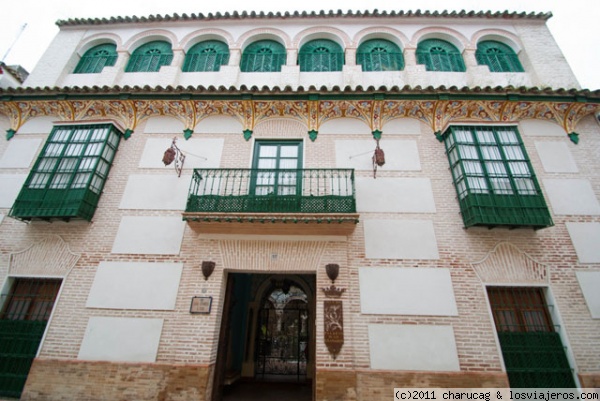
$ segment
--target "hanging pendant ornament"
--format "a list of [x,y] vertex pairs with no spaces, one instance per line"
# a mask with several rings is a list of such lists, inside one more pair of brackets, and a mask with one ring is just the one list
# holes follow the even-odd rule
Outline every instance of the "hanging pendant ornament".
[[377,139],[376,142],[376,146],[373,157],[372,156],[373,163],[373,167],[374,177],[376,180],[376,176],[377,166],[382,167],[385,163],[385,158],[384,151],[380,148],[379,143],[379,139]]

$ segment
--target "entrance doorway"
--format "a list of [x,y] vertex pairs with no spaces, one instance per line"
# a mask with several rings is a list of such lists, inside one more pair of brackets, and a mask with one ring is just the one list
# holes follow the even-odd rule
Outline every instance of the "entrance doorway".
[[213,401],[246,400],[284,398],[290,401],[311,401],[313,391],[315,336],[315,275],[291,274],[229,273],[223,311],[213,389]]

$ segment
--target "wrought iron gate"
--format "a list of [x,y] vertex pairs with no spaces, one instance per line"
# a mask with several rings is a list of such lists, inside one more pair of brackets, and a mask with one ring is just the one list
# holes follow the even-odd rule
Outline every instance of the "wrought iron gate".
[[545,300],[542,288],[514,287],[488,287],[488,294],[509,380],[510,386],[514,388],[572,388],[576,387],[571,369],[559,334],[555,330]]
[[259,313],[256,353],[256,377],[262,379],[268,379],[274,376],[299,381],[306,379],[307,367],[309,332],[308,324],[309,320],[306,295],[299,288],[292,286],[286,294],[280,289],[274,290],[265,302]]

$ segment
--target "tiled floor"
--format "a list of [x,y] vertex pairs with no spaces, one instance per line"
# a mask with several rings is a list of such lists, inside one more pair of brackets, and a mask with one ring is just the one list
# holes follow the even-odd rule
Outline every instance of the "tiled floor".
[[312,401],[312,387],[310,383],[292,383],[270,382],[248,381],[239,381],[233,385],[226,387],[223,394],[223,401],[275,401],[279,400],[286,401]]

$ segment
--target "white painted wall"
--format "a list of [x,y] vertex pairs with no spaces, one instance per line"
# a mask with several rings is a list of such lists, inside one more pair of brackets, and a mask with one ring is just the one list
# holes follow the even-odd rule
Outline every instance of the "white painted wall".
[[529,136],[537,136],[560,137],[565,137],[567,134],[562,127],[555,123],[547,121],[541,120],[532,120],[524,120],[519,122],[519,130],[522,135]]
[[367,267],[359,269],[360,298],[361,302],[361,314],[409,315],[443,316],[456,316],[458,313],[449,269],[435,268],[409,268],[387,267]]
[[429,371],[441,372],[448,371],[459,371],[460,367],[455,338],[452,326],[412,325],[370,324],[368,329],[370,356],[370,365],[372,369],[392,370]]
[[[600,223],[588,222],[590,223],[565,222],[566,226],[576,251],[580,263],[600,263]],[[600,287],[598,287],[598,291],[600,294]]]
[[41,116],[43,117],[39,117],[33,118],[24,123],[17,131],[17,135],[26,134],[49,134],[53,128],[54,124],[56,121],[56,117]]
[[0,158],[0,168],[29,168],[31,165],[39,149],[42,142],[41,138],[24,138],[16,136],[10,140],[8,146]]
[[[190,170],[196,168],[219,168],[220,164],[224,140],[219,138],[192,138],[186,141],[179,139],[176,144],[186,157],[183,166],[183,170]],[[174,165],[165,166],[162,160],[164,153],[172,144],[172,138],[149,138],[147,140],[139,162],[139,168],[149,168],[166,170],[172,170],[174,175]]]
[[86,307],[91,308],[118,309],[154,310],[174,310],[183,267],[182,263],[117,262],[100,262],[87,300]]
[[79,352],[78,359],[87,360],[125,362],[155,362],[163,324],[163,319],[134,318],[106,317],[90,317]]
[[124,216],[121,220],[112,248],[112,253],[117,254],[142,254],[165,255],[175,255],[179,254],[184,231],[185,227],[185,223],[180,216]]
[[429,178],[385,178],[359,177],[355,179],[356,185],[356,200],[358,212],[386,212],[409,213],[435,213],[436,211],[431,182]]
[[0,208],[6,208],[11,209],[27,177],[27,174],[0,174]]
[[[379,148],[383,149],[385,156],[385,165],[378,167],[378,171],[421,171],[421,166],[416,140],[381,139]],[[377,143],[373,140],[335,140],[336,163],[336,167],[341,168],[353,168],[357,170],[373,170],[373,164],[372,159]]]
[[183,175],[179,178],[174,171],[169,175],[131,175],[128,179],[119,208],[124,209],[163,210],[179,210],[183,211],[185,208],[191,179],[191,175]]
[[543,182],[546,193],[551,205],[554,214],[561,215],[600,215],[600,204],[589,181],[585,179],[544,179]]
[[600,271],[577,271],[576,275],[591,315],[596,319],[600,319]]
[[368,259],[439,259],[438,247],[432,220],[390,220],[366,219],[364,222],[365,252]]
[[551,173],[577,173],[578,169],[571,152],[566,143],[562,142],[536,141],[535,146],[545,171]]

